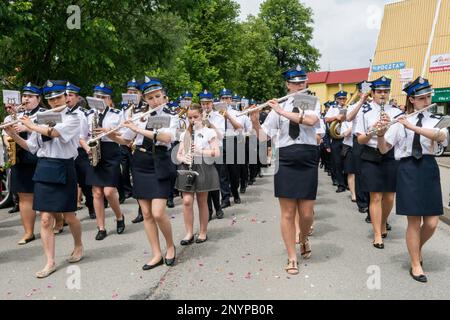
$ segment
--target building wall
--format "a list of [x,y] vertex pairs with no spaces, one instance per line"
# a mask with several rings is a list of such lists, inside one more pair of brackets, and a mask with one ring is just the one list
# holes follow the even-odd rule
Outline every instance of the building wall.
[[[385,6],[385,12],[372,65],[379,65],[397,62],[406,62],[406,68],[414,68],[414,79],[421,75],[427,49],[429,39],[431,32],[438,0],[405,0],[405,1],[389,4]],[[450,0],[442,0],[440,13],[430,57],[437,54],[450,53]],[[394,70],[378,72],[371,72],[368,80],[373,80],[385,75],[392,78],[392,89],[391,98],[396,98],[402,105],[406,100],[406,96],[402,91],[403,85],[400,79],[400,70]],[[428,78],[435,88],[443,88],[450,87],[450,72],[429,72],[430,61],[428,61],[426,68],[425,78]]]
[[[334,94],[341,90],[341,87],[339,84],[333,84],[319,83],[317,84],[310,84],[309,87],[310,90],[316,93],[316,95],[319,99],[322,105],[326,102],[334,100]],[[342,90],[346,91],[350,94],[348,96],[350,100],[350,97],[356,92],[356,83],[352,83],[350,84],[342,84]]]

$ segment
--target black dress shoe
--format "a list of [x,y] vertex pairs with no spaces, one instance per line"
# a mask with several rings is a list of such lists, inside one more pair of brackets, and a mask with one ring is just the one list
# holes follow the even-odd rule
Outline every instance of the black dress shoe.
[[224,201],[223,203],[222,201],[221,208],[224,209],[231,206],[231,205],[230,201]]
[[14,213],[21,211],[19,210],[19,206],[20,205],[16,204],[7,212],[11,214]]
[[171,259],[165,258],[165,264],[168,266],[174,266],[176,259],[176,247],[174,247],[174,257]]
[[333,186],[338,186],[338,183],[334,181],[333,182]]
[[107,237],[107,231],[105,230],[99,230],[97,234],[95,239],[99,241],[100,241]]
[[95,218],[96,220],[96,214],[94,210],[95,209],[89,209],[89,215],[90,219],[94,220]]
[[383,239],[387,238],[388,233],[382,233],[382,237]]
[[388,223],[386,223],[386,229],[387,231],[391,231],[392,229],[391,225]]
[[412,271],[412,267],[410,270],[410,274],[413,279],[419,282],[426,283],[427,281],[427,277],[423,274],[422,274],[418,276],[414,275]]
[[359,212],[362,213],[368,213],[368,209],[369,210],[366,206],[365,208],[358,208]]
[[139,210],[139,212],[135,219],[132,220],[132,222],[133,224],[140,223],[144,220],[142,213]]
[[122,216],[122,220],[117,220],[117,232],[118,234],[122,234],[124,232],[125,228],[125,220],[124,216]]
[[341,193],[346,191],[346,188],[342,186],[339,186],[337,190],[336,189],[336,193]]
[[370,214],[367,214],[367,216],[365,220],[365,222],[370,224],[371,222]]
[[247,188],[244,187],[240,188],[240,192],[241,194],[245,194],[246,190],[246,189]]
[[237,204],[241,204],[241,199],[239,198],[234,198],[234,203]]
[[217,219],[223,219],[224,215],[224,211],[221,209],[220,209],[216,211],[216,215]]
[[167,207],[169,208],[173,208],[175,207],[173,199],[169,199],[168,201],[167,199]]
[[207,235],[205,239],[203,239],[197,238],[195,242],[198,244],[200,244],[206,242],[208,239]]
[[155,264],[154,265],[150,265],[146,264],[141,268],[145,271],[147,271],[159,266],[163,265],[164,264],[164,260],[162,256],[161,259],[161,260]]
[[375,243],[374,241],[373,245],[375,248],[380,249],[384,249],[384,243]]
[[194,241],[194,236],[193,234],[192,238],[191,238],[188,240],[184,240],[184,239],[180,241],[180,245],[185,246],[192,244]]

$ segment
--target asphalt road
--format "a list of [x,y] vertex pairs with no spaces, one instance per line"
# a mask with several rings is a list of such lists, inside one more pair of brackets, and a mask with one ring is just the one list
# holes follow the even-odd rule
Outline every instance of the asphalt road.
[[[378,250],[372,247],[371,227],[364,222],[365,215],[359,213],[350,201],[350,193],[336,194],[327,177],[321,173],[316,211],[315,233],[310,239],[312,246],[312,259],[305,261],[301,259],[300,274],[296,276],[288,276],[283,269],[287,258],[280,235],[278,203],[273,196],[273,182],[270,176],[259,179],[242,197],[243,203],[227,209],[224,220],[214,220],[210,223],[207,243],[182,247],[178,244],[184,235],[180,198],[176,199],[176,208],[167,211],[172,220],[177,248],[178,264],[172,268],[164,266],[145,272],[140,269],[150,258],[150,250],[142,225],[134,225],[129,222],[135,215],[138,205],[130,198],[123,207],[128,227],[123,235],[115,234],[115,222],[111,210],[107,209],[107,224],[110,234],[103,242],[95,241],[96,227],[95,222],[89,220],[86,210],[81,211],[85,257],[73,270],[65,260],[72,250],[72,239],[67,226],[64,233],[57,236],[56,244],[58,271],[46,279],[39,280],[34,277],[34,273],[43,267],[44,259],[40,240],[34,241],[25,246],[15,245],[23,233],[18,215],[9,216],[5,210],[0,210],[0,299],[192,299],[196,300],[265,299],[450,299],[450,226],[441,223],[435,235],[424,250],[424,268],[429,280],[428,284],[421,284],[410,279],[408,256],[404,239],[406,219],[392,215],[389,222],[394,227],[385,242],[386,250]],[[39,223],[34,230],[39,234]]]

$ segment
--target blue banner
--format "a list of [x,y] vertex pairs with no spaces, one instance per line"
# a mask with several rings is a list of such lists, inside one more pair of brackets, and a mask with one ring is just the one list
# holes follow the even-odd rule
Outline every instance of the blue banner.
[[404,62],[393,62],[395,63],[391,63],[385,64],[372,66],[372,72],[380,72],[392,70],[398,70],[403,69],[406,67],[406,63]]

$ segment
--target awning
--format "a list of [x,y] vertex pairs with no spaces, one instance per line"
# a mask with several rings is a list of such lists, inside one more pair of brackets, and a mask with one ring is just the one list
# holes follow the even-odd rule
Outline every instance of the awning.
[[432,99],[432,102],[435,103],[446,102],[450,102],[450,88],[438,88],[433,90],[435,93]]

